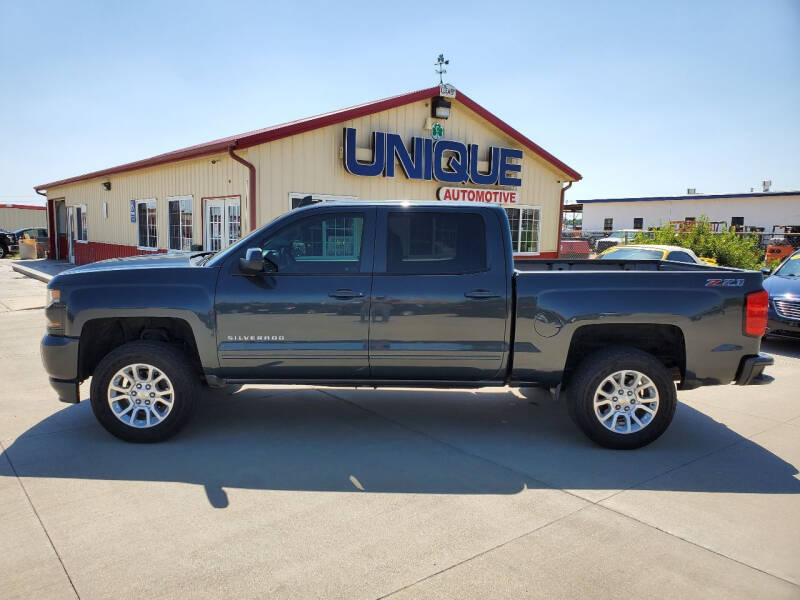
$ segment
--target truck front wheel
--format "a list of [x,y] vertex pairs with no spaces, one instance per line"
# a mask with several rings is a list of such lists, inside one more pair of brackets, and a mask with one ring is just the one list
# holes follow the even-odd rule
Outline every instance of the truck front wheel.
[[93,412],[103,427],[117,437],[129,442],[150,443],[165,440],[176,434],[190,419],[194,411],[199,393],[198,375],[187,357],[167,343],[150,341],[135,341],[116,348],[102,359],[93,374],[90,395]]
[[571,382],[568,400],[571,415],[585,434],[597,444],[614,449],[634,449],[647,445],[659,437],[671,423],[677,406],[676,388],[669,371],[660,361],[648,353],[632,348],[615,348],[593,354],[585,359],[579,366]]

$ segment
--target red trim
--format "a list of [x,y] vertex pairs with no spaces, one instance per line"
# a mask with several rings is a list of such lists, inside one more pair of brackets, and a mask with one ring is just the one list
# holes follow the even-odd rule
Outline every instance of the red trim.
[[[409,104],[418,101],[432,98],[440,94],[439,86],[436,86],[311,117],[197,145],[114,167],[36,186],[37,191],[62,185],[169,163],[187,159],[225,152],[232,148],[245,148],[291,136]],[[573,179],[578,180],[582,178],[580,174],[559,160],[512,127],[479,105],[459,91],[455,100],[461,103]]]
[[230,148],[228,152],[230,157],[246,167],[249,172],[249,212],[250,230],[255,232],[256,226],[256,170],[254,165],[242,157],[235,154],[233,148]]
[[24,209],[37,210],[46,210],[46,206],[31,205],[17,204],[0,204],[0,208]]
[[155,251],[151,251],[141,250],[134,246],[96,242],[86,242],[86,243],[75,241],[74,246],[75,265],[81,265],[107,259],[114,258],[153,254],[166,253],[166,249],[159,249]]
[[537,255],[533,256],[527,255],[514,255],[513,258],[516,261],[536,260],[549,259],[553,259],[558,258],[558,252],[542,252]]

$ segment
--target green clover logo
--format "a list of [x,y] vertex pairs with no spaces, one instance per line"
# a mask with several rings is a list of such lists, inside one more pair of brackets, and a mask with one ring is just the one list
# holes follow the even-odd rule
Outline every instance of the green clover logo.
[[432,126],[431,132],[431,136],[434,140],[438,141],[442,138],[444,134],[444,130],[441,124],[435,121]]

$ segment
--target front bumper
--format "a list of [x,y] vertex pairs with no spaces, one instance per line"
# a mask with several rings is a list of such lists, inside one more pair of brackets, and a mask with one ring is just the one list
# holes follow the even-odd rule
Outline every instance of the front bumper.
[[773,357],[764,353],[760,353],[757,355],[744,356],[741,360],[734,383],[737,385],[761,385],[770,383],[775,379],[763,373],[766,367],[774,364]]
[[800,320],[787,318],[778,314],[770,302],[766,335],[771,335],[792,337],[796,337],[800,338]]
[[42,340],[40,349],[43,365],[49,376],[50,383],[61,401],[69,403],[79,403],[78,359],[79,339],[75,338],[46,334]]

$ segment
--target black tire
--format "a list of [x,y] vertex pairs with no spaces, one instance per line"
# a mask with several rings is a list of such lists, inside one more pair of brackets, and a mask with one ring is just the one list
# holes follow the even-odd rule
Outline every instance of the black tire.
[[[672,421],[677,405],[676,387],[668,370],[655,356],[633,348],[619,347],[601,351],[590,355],[577,367],[575,376],[571,379],[568,400],[570,414],[581,429],[591,440],[604,447],[623,450],[639,448],[652,442],[662,435]],[[616,433],[605,427],[595,414],[594,397],[595,392],[606,377],[621,370],[633,370],[642,373],[652,381],[658,393],[658,410],[650,422],[640,430],[632,433]]]
[[[134,341],[118,347],[103,358],[95,370],[92,378],[90,396],[92,409],[100,424],[113,435],[128,442],[143,443],[160,442],[173,436],[189,421],[195,410],[200,392],[199,377],[190,360],[179,350],[167,343],[154,341]],[[109,385],[115,374],[126,366],[135,363],[143,363],[151,365],[166,375],[172,384],[174,394],[172,409],[160,423],[146,428],[137,428],[122,422],[112,411],[107,399]]]
[[0,259],[7,257],[9,255],[9,251],[8,249],[5,245],[1,244],[0,245]]

